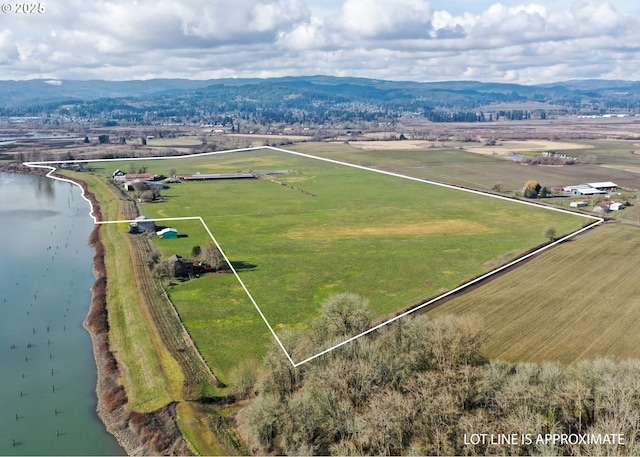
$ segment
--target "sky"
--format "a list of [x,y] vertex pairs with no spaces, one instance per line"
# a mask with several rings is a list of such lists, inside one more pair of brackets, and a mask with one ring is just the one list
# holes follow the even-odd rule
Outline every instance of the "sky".
[[38,9],[43,12],[17,12],[18,3],[4,3],[0,15],[0,79],[90,79],[121,80],[163,78],[202,79],[315,75],[351,76],[377,79],[423,81],[469,80],[531,84],[590,78],[640,80],[640,3],[636,0],[556,0],[552,1],[418,0],[97,0],[44,0]]

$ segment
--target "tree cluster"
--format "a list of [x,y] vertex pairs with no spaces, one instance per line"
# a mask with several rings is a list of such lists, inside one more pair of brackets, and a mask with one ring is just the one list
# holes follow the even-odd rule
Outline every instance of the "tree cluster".
[[[165,279],[170,282],[177,277],[190,276],[212,270],[217,272],[224,268],[226,263],[219,249],[213,243],[207,243],[202,246],[193,246],[191,254],[195,259],[181,259],[177,262],[172,262],[160,259],[161,255],[156,249],[152,249],[149,261],[149,268],[153,271],[154,275],[157,279]],[[195,265],[196,261],[201,264]]]
[[482,111],[478,112],[474,111],[458,111],[454,112],[436,111],[426,111],[424,116],[432,122],[492,122],[494,119],[491,113],[485,115]]
[[524,197],[529,198],[547,198],[552,196],[552,191],[545,186],[543,186],[534,180],[528,180],[524,186]]
[[527,159],[524,162],[533,165],[573,165],[577,162],[575,158],[563,158],[555,156],[545,156],[542,155]]
[[[607,359],[581,362],[569,368],[556,364],[510,363],[484,360],[479,351],[486,336],[477,320],[446,317],[433,320],[421,317],[398,321],[379,330],[375,335],[362,337],[297,368],[293,368],[275,345],[265,358],[266,371],[255,385],[256,397],[240,414],[241,430],[253,450],[260,453],[311,455],[570,455],[639,454],[637,441],[640,435],[640,361],[616,363]],[[361,298],[344,294],[323,307],[322,317],[310,329],[283,334],[284,343],[295,358],[309,348],[322,349],[328,339],[334,342],[365,327],[366,311]],[[553,444],[536,442],[535,436],[554,433],[593,434],[624,434],[625,445],[603,444]],[[521,434],[533,437],[530,443],[470,443],[470,435],[483,434]]]
[[211,243],[206,243],[201,247],[197,246],[197,250],[195,245],[193,250],[192,248],[192,253],[199,251],[197,256],[198,260],[206,264],[209,268],[214,269],[217,273],[219,269],[225,265],[225,260],[217,246]]
[[136,200],[140,200],[148,202],[155,201],[161,199],[161,193],[159,189],[150,187],[147,183],[141,181],[139,182],[135,182],[132,186],[134,190],[134,196]]
[[500,110],[497,114],[497,119],[501,118],[511,120],[527,120],[531,118],[531,112],[526,110]]

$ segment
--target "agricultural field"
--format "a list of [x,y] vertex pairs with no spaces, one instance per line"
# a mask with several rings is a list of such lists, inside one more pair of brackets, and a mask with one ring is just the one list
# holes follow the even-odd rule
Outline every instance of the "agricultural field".
[[[544,229],[553,225],[558,235],[569,233],[590,222],[581,217],[361,170],[271,150],[258,150],[184,159],[152,160],[101,163],[99,173],[107,177],[117,168],[125,170],[132,164],[149,172],[167,175],[170,168],[179,174],[268,170],[288,170],[289,174],[276,174],[270,179],[228,180],[177,183],[162,192],[165,201],[141,205],[145,215],[158,218],[202,216],[275,331],[308,325],[318,314],[320,304],[330,295],[348,291],[369,298],[372,313],[379,321],[411,304],[450,289],[513,258],[520,253],[545,242]],[[169,294],[200,351],[222,380],[227,382],[234,366],[242,359],[262,357],[272,337],[233,274],[211,274],[168,287]],[[193,247],[209,241],[203,226],[197,221],[178,221],[166,224],[176,228],[183,236],[173,240],[153,240],[165,259],[175,253],[189,258]]]
[[428,313],[432,317],[447,314],[481,316],[490,337],[484,348],[485,357],[515,362],[561,361],[565,363],[606,356],[619,359],[640,357],[640,271],[637,267],[637,259],[640,254],[640,228],[622,224],[606,224],[559,245],[486,284],[461,296],[454,298]]
[[[532,179],[548,187],[559,187],[586,182],[613,181],[625,188],[639,189],[640,155],[633,152],[640,147],[632,141],[581,141],[570,142],[576,149],[562,150],[572,156],[590,161],[579,165],[563,166],[527,166],[505,159],[502,154],[494,155],[470,151],[478,149],[477,143],[448,142],[444,143],[437,142],[421,149],[403,148],[404,141],[395,141],[397,148],[392,148],[389,142],[381,142],[380,149],[375,149],[375,142],[367,142],[366,149],[359,146],[359,142],[326,144],[304,143],[290,147],[297,151],[413,176],[478,189],[491,190],[496,183],[501,184],[505,192],[521,191],[525,182]],[[532,142],[531,151],[522,150],[525,146],[519,145],[517,153],[523,155],[540,155],[539,142]],[[555,144],[548,141],[550,148]]]

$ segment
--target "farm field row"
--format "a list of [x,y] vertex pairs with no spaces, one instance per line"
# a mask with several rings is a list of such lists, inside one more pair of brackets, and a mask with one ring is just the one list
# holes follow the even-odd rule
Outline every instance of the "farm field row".
[[[145,167],[148,172],[166,175],[171,167],[180,173],[262,170],[290,170],[289,174],[276,175],[275,179],[289,187],[270,180],[224,180],[175,184],[163,193],[165,201],[141,206],[146,215],[159,218],[201,216],[219,242],[275,331],[307,325],[317,314],[322,301],[332,294],[350,292],[368,297],[373,315],[379,318],[462,283],[545,241],[543,229],[553,225],[558,235],[576,230],[588,221],[584,218],[465,192],[365,171],[271,150],[259,150],[185,159],[134,162],[136,167]],[[234,277],[224,274],[210,275],[174,286],[169,292],[186,326],[203,355],[223,381],[227,381],[230,372],[241,359],[261,357],[270,338],[267,329]],[[155,240],[165,258],[176,253],[189,258],[193,246],[207,243],[206,232],[198,222],[181,221],[170,224],[186,236],[173,240]],[[111,162],[100,171],[106,176],[118,168],[125,170],[131,165],[126,162]]]
[[482,286],[461,296],[454,298],[428,313],[433,317],[445,314],[465,315],[470,314],[481,316],[490,337],[484,349],[486,357],[514,362],[528,361],[539,362],[552,360],[570,363],[583,359],[607,356],[618,358],[638,358],[640,343],[640,274],[636,260],[640,254],[640,228],[621,224],[606,224],[562,244]]

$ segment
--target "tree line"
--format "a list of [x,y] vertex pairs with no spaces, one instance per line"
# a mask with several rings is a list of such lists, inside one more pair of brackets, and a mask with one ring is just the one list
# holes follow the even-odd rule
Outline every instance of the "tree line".
[[[240,428],[250,446],[257,453],[312,455],[480,455],[492,454],[527,455],[638,455],[640,451],[640,362],[603,359],[583,361],[568,367],[555,363],[512,363],[485,359],[480,352],[487,335],[478,319],[418,316],[385,326],[373,335],[360,338],[297,368],[292,367],[276,345],[266,354],[264,373],[246,391],[256,397],[239,414]],[[307,329],[286,332],[281,336],[293,359],[310,351],[317,351],[370,327],[371,321],[365,300],[355,295],[345,294],[329,298],[323,306],[320,318]],[[622,434],[625,444],[596,442],[580,443],[538,442],[534,437],[569,433],[573,436]],[[530,436],[534,439],[498,444],[489,440],[470,440],[473,434]]]
[[[616,82],[616,86],[573,82],[542,86],[457,81],[428,83],[396,82],[355,78],[308,77],[235,80],[212,80],[204,82],[170,80],[137,82],[65,81],[63,89],[50,87],[40,81],[3,81],[0,85],[0,117],[24,116],[43,117],[45,122],[88,121],[96,125],[158,125],[171,121],[232,124],[219,121],[227,116],[235,120],[244,115],[251,122],[313,123],[375,120],[384,121],[400,116],[428,113],[445,123],[465,118],[468,122],[483,106],[529,102],[540,103],[540,110],[504,109],[494,112],[494,119],[524,120],[531,117],[544,119],[549,114],[599,114],[637,111],[640,107],[640,92],[633,82]],[[481,116],[472,121],[482,121]]]

